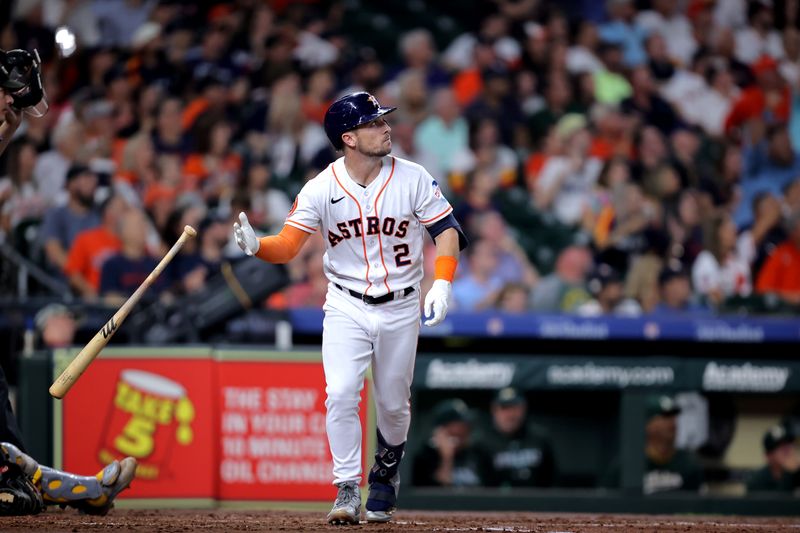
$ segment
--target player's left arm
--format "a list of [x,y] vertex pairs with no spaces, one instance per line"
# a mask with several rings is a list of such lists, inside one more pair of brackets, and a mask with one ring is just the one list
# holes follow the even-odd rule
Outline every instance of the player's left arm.
[[435,268],[433,285],[425,297],[424,309],[425,315],[431,317],[423,323],[428,326],[434,326],[441,322],[446,316],[452,291],[452,283],[458,263],[459,250],[466,246],[466,237],[453,216],[449,214],[447,218],[427,228],[434,240],[436,248]]

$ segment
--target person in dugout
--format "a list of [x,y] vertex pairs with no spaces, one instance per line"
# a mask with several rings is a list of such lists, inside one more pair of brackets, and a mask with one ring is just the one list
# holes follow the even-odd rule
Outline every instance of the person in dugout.
[[796,437],[785,424],[779,424],[768,429],[763,438],[763,446],[767,465],[755,471],[747,482],[747,493],[761,492],[784,493],[791,493],[800,488],[800,455],[795,446]]
[[[676,448],[677,416],[682,410],[672,397],[665,395],[651,395],[646,399],[645,454],[645,466],[643,478],[643,493],[647,495],[670,491],[698,491],[704,481],[704,474],[701,467],[690,451]],[[612,462],[600,484],[607,488],[620,488],[620,458],[616,457]]]
[[555,464],[550,435],[545,429],[538,425],[528,421],[528,404],[525,398],[515,387],[505,387],[498,391],[491,404],[491,420],[476,432],[475,441],[490,454],[496,479],[500,486],[519,487],[545,487],[553,485],[555,476]]

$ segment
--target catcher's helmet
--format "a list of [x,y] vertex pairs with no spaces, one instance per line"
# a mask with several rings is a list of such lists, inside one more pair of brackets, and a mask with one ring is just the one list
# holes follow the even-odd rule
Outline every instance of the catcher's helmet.
[[342,134],[359,126],[373,121],[382,116],[394,111],[397,107],[381,107],[377,99],[368,92],[356,92],[344,96],[332,103],[326,112],[324,119],[324,126],[326,134],[333,145],[338,151],[343,148]]
[[0,85],[13,99],[13,106],[33,116],[43,116],[48,110],[48,105],[41,79],[41,61],[36,50],[32,53],[19,49],[7,51],[0,50]]

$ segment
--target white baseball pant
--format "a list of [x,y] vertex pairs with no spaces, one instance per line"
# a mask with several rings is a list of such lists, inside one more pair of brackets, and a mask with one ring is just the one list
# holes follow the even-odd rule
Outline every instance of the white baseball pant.
[[371,362],[374,387],[378,429],[389,444],[396,445],[405,442],[410,424],[410,386],[412,381],[420,323],[420,294],[418,286],[407,296],[377,305],[368,304],[330,283],[324,308],[322,351],[326,379],[326,428],[333,461],[334,484],[349,481],[361,481],[362,430],[358,414],[360,395],[366,371]]

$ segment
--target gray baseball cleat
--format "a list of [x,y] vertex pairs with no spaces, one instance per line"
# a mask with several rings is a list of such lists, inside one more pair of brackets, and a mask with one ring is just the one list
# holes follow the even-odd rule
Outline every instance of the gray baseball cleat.
[[376,522],[380,523],[387,522],[391,521],[394,511],[394,509],[387,511],[374,511],[366,510],[366,518],[367,522]]
[[356,482],[350,481],[337,484],[338,488],[338,494],[332,509],[327,515],[327,519],[330,524],[337,525],[348,525],[359,524],[361,511],[361,497],[359,488]]

